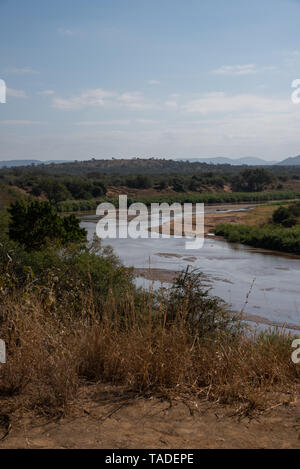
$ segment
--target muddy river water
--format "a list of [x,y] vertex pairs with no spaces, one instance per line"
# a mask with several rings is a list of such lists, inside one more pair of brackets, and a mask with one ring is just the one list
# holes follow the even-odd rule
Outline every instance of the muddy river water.
[[[286,255],[230,243],[210,236],[205,239],[203,248],[196,250],[185,250],[185,238],[153,239],[109,239],[103,240],[103,245],[111,245],[124,264],[139,269],[146,269],[150,268],[177,271],[184,269],[189,265],[194,269],[198,269],[204,273],[207,284],[211,286],[213,294],[217,295],[230,304],[235,311],[241,311],[244,307],[244,312],[255,321],[255,317],[260,318],[260,322],[300,326],[300,257]],[[92,239],[96,229],[96,221],[94,216],[84,216],[81,225],[88,230],[88,239]],[[138,278],[136,283],[147,287],[150,283],[146,279]],[[218,208],[208,207],[206,211],[212,212]],[[229,208],[238,211],[239,206]],[[245,305],[248,292],[250,291],[248,301]]]

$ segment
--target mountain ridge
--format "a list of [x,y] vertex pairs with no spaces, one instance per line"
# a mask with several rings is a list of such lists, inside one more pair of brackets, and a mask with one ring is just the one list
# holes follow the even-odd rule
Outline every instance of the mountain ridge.
[[57,164],[61,163],[72,162],[72,160],[50,160],[46,161],[26,159],[22,160],[14,159],[16,160],[0,160],[0,168],[8,167],[6,168],[15,167],[27,166],[36,165],[49,164],[53,163]]
[[[204,163],[217,165],[220,164],[228,164],[234,166],[240,166],[244,165],[251,166],[287,166],[300,165],[300,155],[296,156],[287,158],[281,161],[267,161],[261,158],[255,157],[243,157],[235,159],[227,157],[198,158],[181,158],[171,159],[174,161],[178,161],[194,163]],[[53,164],[74,163],[74,160],[50,160],[44,161],[33,159],[20,160],[17,159],[13,160],[0,160],[0,169],[6,167],[8,168],[34,165],[36,166]],[[89,161],[91,160],[83,160],[80,162]],[[127,160],[131,160],[131,158]]]
[[248,165],[252,166],[263,165],[275,165],[279,163],[278,161],[267,161],[261,158],[255,157],[243,157],[236,159],[231,158],[227,157],[214,157],[210,158],[189,158],[181,159],[179,160],[186,161],[203,163],[214,164],[220,164],[243,165]]
[[277,164],[283,166],[287,166],[300,165],[300,155],[299,155],[295,157],[290,157],[284,160]]

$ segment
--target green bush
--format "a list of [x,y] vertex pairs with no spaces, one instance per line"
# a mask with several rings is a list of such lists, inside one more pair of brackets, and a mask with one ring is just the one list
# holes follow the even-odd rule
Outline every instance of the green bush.
[[238,242],[256,247],[292,253],[296,254],[300,254],[300,225],[297,225],[291,228],[284,228],[283,226],[269,225],[260,226],[260,227],[255,226],[239,225],[221,224],[216,227],[215,232],[216,235],[223,236],[229,241],[234,242]]
[[176,321],[181,322],[187,327],[191,329],[198,338],[203,339],[209,336],[211,340],[215,335],[226,334],[233,338],[237,332],[241,331],[241,323],[226,307],[220,298],[210,295],[210,289],[203,287],[203,275],[197,271],[190,272],[188,270],[181,272],[175,280],[169,292],[167,306],[166,322],[172,324]]
[[22,202],[17,201],[9,207],[8,211],[10,215],[9,232],[8,232],[10,239],[19,243],[24,246],[26,250],[40,249],[50,240],[55,240],[65,246],[68,242],[81,242],[86,240],[86,230],[80,227],[78,219],[73,215],[66,217],[60,217],[56,212],[54,206],[47,202],[34,201],[29,203]]
[[281,224],[286,227],[291,227],[297,224],[297,220],[300,216],[300,204],[296,203],[291,205],[287,207],[280,206],[273,214],[272,219],[273,223],[277,224]]
[[6,238],[0,244],[0,300],[15,291],[23,291],[25,296],[29,293],[34,295],[48,305],[59,306],[62,313],[68,315],[72,313],[80,314],[84,306],[91,304],[100,315],[104,304],[110,294],[114,296],[116,302],[121,301],[126,293],[134,290],[131,270],[123,266],[119,260],[108,247],[102,247],[100,241],[96,240],[89,245],[71,244],[63,248],[51,243],[39,250],[26,251],[21,245],[11,241]]
[[233,231],[229,233],[228,240],[229,242],[234,243],[240,243],[241,239],[240,234],[238,231],[239,230],[233,230]]

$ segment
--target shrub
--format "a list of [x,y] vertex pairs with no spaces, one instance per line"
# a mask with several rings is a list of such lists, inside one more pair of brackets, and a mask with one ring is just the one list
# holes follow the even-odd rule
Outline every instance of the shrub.
[[9,237],[13,240],[23,245],[28,250],[39,249],[43,246],[50,240],[55,240],[64,245],[70,242],[81,242],[86,240],[86,230],[80,227],[78,219],[73,215],[61,218],[56,212],[55,208],[47,202],[34,201],[30,203],[20,202],[16,202],[9,207],[8,211],[11,218],[9,225]]
[[228,240],[235,242],[239,242],[243,244],[251,245],[255,247],[275,250],[297,254],[300,254],[300,226],[296,225],[291,228],[286,228],[282,226],[270,225],[266,225],[258,227],[256,226],[222,224],[221,224],[216,227],[215,231],[216,235],[223,236]]
[[279,207],[273,214],[272,219],[273,223],[277,224],[281,224],[286,227],[291,227],[297,224],[297,219],[300,215],[300,205],[298,202],[297,204],[293,204],[287,207],[282,207],[284,206]]
[[218,297],[215,297],[210,294],[210,290],[203,287],[202,274],[197,272],[189,272],[188,268],[178,275],[173,284],[168,297],[168,306],[166,316],[166,323],[183,322],[186,328],[190,328],[200,339],[209,336],[211,340],[215,334],[220,337],[221,333],[233,335],[234,331],[239,330],[240,325]]

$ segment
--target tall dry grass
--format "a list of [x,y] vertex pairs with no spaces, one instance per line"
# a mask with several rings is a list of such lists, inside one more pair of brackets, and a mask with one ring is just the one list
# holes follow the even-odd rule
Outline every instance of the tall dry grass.
[[2,302],[0,309],[1,325],[1,337],[7,343],[7,363],[0,366],[0,410],[15,409],[20,407],[50,414],[65,412],[76,398],[79,387],[84,382],[114,383],[142,395],[156,395],[168,397],[195,396],[237,406],[245,411],[265,408],[288,398],[293,398],[298,392],[300,368],[291,361],[291,338],[284,333],[258,335],[254,337],[241,333],[233,335],[219,332],[211,336],[201,337],[184,319],[184,314],[179,314],[168,321],[166,305],[162,304],[159,314],[152,312],[152,305],[145,294],[137,309],[132,293],[124,294],[121,317],[113,294],[108,294],[100,320],[90,298],[88,298],[81,314],[72,314],[66,310],[62,315],[62,304],[58,309],[52,304],[47,305],[37,295],[16,293]]

